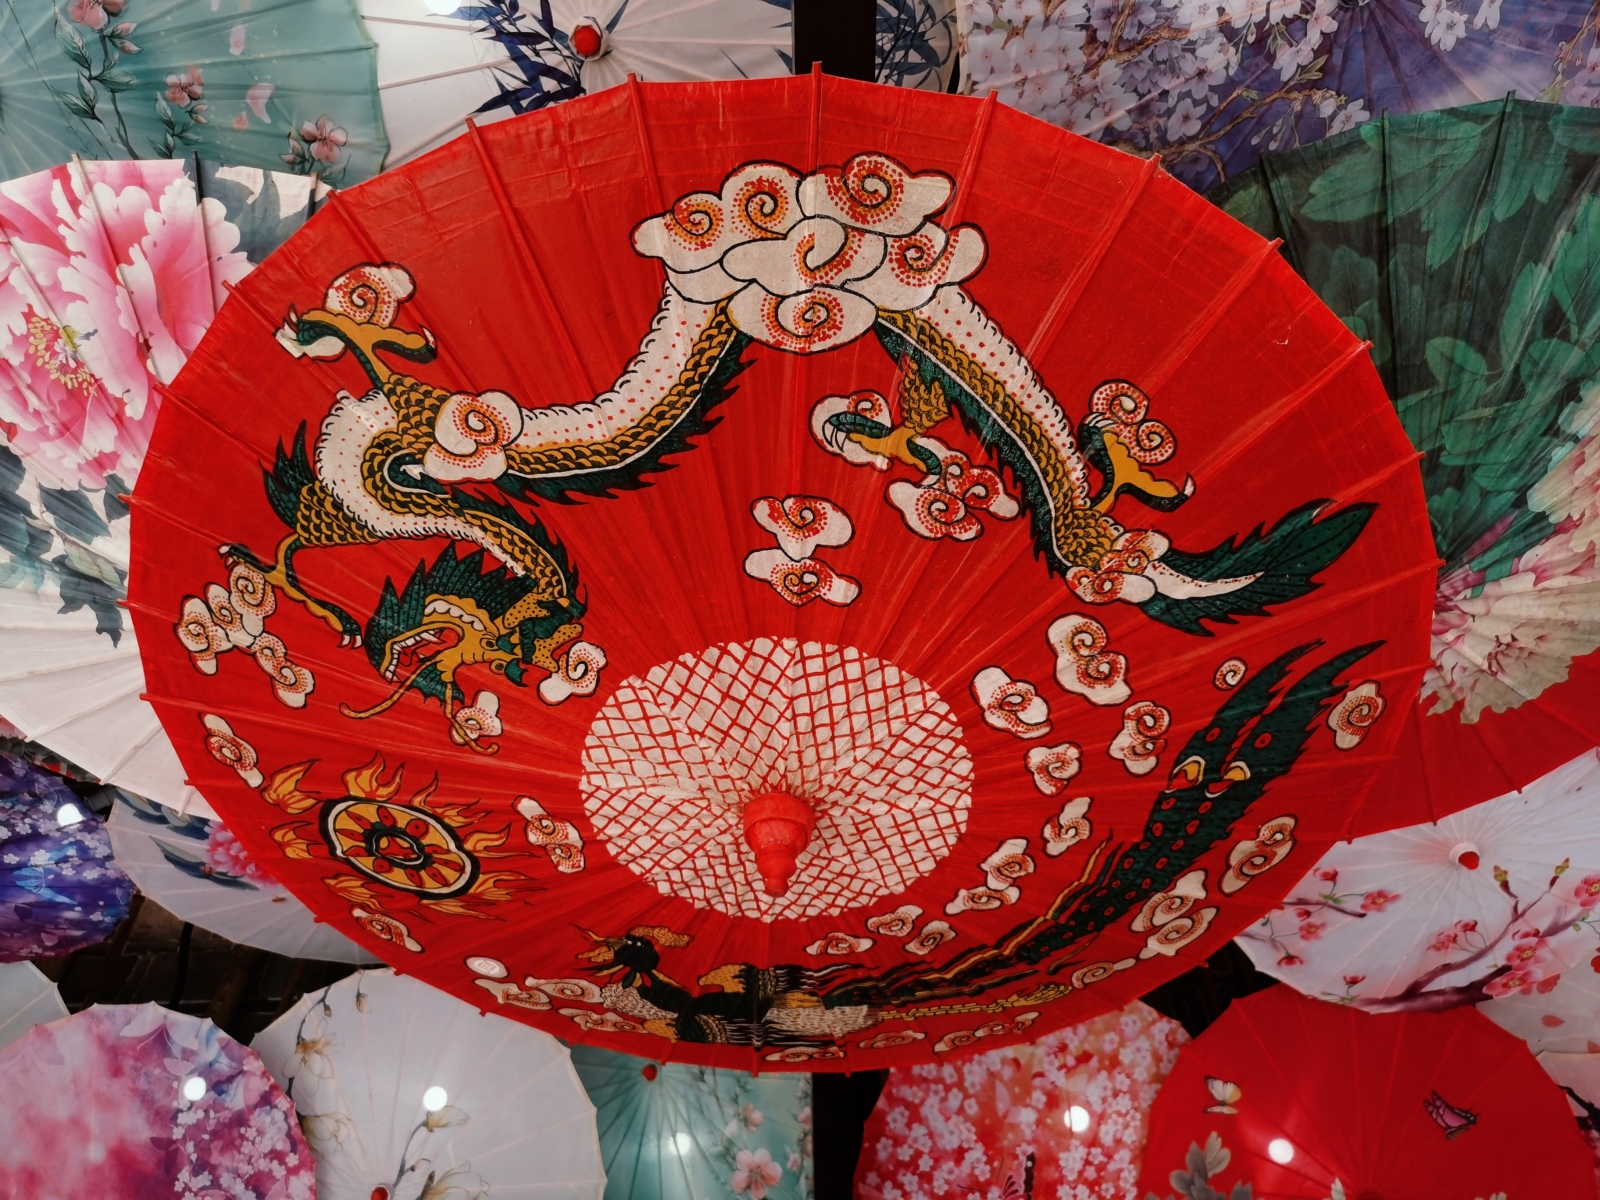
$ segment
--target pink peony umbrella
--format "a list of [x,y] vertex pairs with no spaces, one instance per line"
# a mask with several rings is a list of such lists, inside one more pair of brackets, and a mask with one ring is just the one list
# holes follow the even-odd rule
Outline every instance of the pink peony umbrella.
[[317,184],[310,178],[190,160],[75,162],[0,184],[0,548],[0,713],[22,731],[107,781],[181,809],[210,813],[185,778],[152,710],[142,700],[143,676],[130,623],[121,608],[129,554],[126,496],[138,478],[166,383],[175,376],[227,298],[227,290],[307,217]]
[[1033,1044],[1018,1044],[941,1064],[895,1068],[867,1125],[856,1180],[856,1195],[867,1200],[922,1200],[926,1197],[1010,1196],[1000,1188],[1015,1163],[1033,1155],[1033,1196],[1037,1200],[1120,1200],[1134,1194],[1150,1105],[1187,1038],[1180,1026],[1137,1001],[1126,1008],[1056,1032]]

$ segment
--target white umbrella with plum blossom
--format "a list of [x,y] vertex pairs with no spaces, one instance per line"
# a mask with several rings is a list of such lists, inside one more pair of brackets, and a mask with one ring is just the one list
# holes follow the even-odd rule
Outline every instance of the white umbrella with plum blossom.
[[[1499,1009],[1533,1012],[1546,1003],[1568,969],[1594,955],[1600,919],[1600,752],[1590,751],[1516,792],[1430,822],[1335,845],[1276,909],[1236,939],[1260,969],[1309,994],[1375,1011],[1442,1008],[1490,1001],[1484,1012],[1500,1021]],[[1600,1039],[1600,1022],[1590,1027]]]
[[[499,1200],[601,1200],[605,1185],[593,1108],[581,1085],[565,1046],[547,1034],[475,1008],[413,979],[382,971],[361,971],[303,999],[253,1040],[253,1047],[293,1101],[315,1157],[318,1200],[457,1200],[490,1196]],[[470,968],[481,976],[496,977],[490,962],[479,959]]]

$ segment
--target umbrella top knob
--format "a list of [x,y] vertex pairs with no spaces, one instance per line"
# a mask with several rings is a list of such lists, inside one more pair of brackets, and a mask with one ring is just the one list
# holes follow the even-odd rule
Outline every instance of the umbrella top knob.
[[1452,848],[1449,856],[1452,861],[1468,870],[1477,870],[1481,861],[1479,851],[1473,843],[1467,842],[1461,842]]
[[574,28],[570,36],[570,43],[575,53],[586,61],[601,57],[607,48],[604,30],[594,17],[584,17]]
[[795,870],[797,857],[808,845],[815,828],[815,815],[807,803],[787,793],[775,792],[755,797],[747,803],[742,816],[745,840],[754,852],[766,895],[775,897],[784,895]]

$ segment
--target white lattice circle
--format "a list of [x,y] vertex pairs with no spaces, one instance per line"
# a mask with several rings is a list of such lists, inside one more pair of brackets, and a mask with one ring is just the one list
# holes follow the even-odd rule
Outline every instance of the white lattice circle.
[[[934,690],[918,679],[854,648],[766,638],[718,646],[665,663],[621,683],[592,723],[585,745],[582,786],[587,814],[615,857],[660,891],[726,914],[770,920],[830,915],[900,893],[947,855],[966,827],[973,767],[955,716]],[[784,896],[766,896],[740,823],[748,799],[769,791],[786,791],[808,802],[817,816],[816,831]]]

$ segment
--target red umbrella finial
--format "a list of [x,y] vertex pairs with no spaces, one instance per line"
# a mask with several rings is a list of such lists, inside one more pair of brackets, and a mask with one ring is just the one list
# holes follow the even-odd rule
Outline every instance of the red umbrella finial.
[[746,841],[755,853],[765,892],[774,897],[784,895],[796,867],[796,859],[809,843],[815,827],[815,817],[808,804],[788,793],[774,792],[756,797],[747,804],[742,817]]

